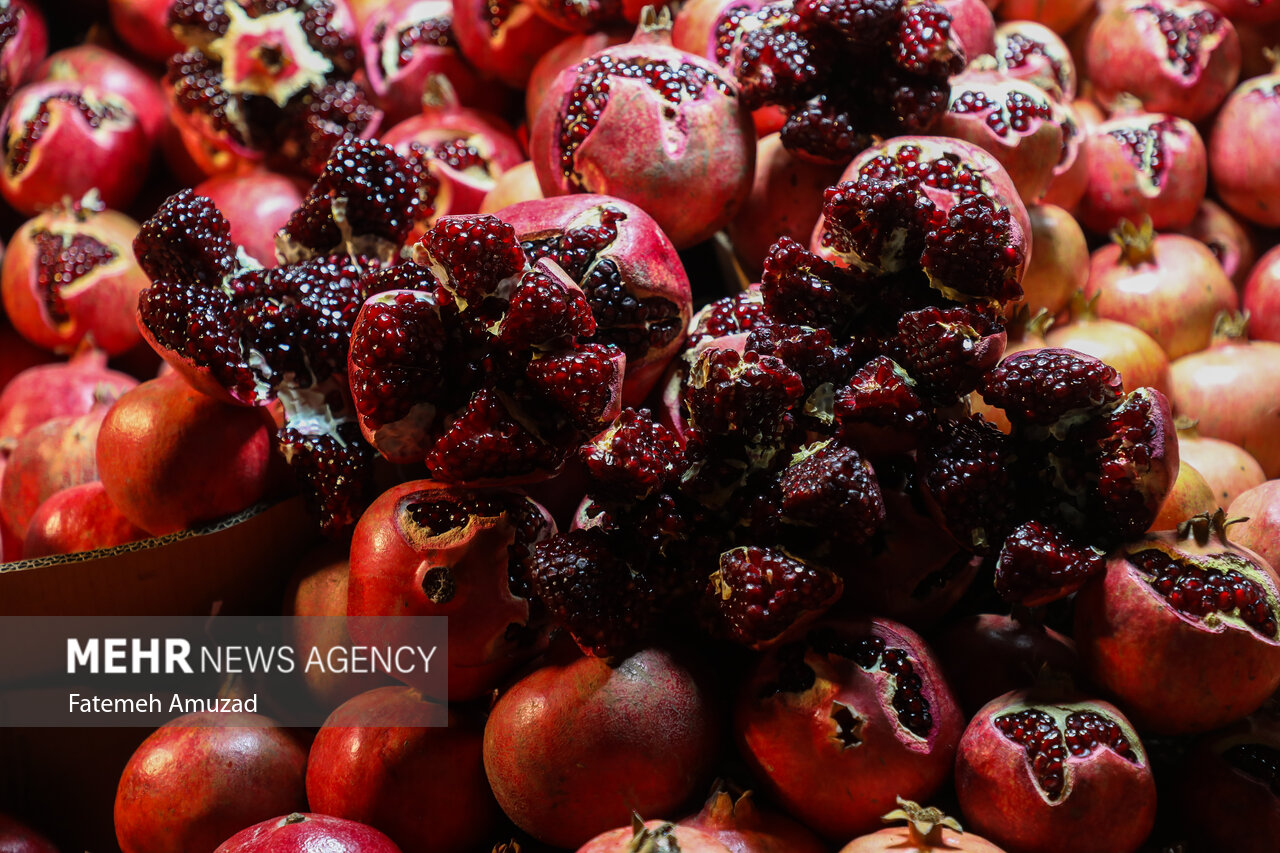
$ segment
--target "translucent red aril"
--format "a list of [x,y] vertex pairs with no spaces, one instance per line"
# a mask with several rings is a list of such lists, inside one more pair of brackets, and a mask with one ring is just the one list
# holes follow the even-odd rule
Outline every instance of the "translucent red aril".
[[755,546],[743,546],[720,554],[719,569],[712,573],[703,593],[704,622],[712,633],[753,649],[767,648],[794,638],[838,599],[843,589],[841,579],[830,570],[796,560],[780,550]]

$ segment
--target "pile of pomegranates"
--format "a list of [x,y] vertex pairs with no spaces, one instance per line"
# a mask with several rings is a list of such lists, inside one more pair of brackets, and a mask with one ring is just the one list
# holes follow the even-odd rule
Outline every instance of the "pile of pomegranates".
[[85,803],[38,786],[0,805],[0,849],[120,849],[127,853],[516,853],[859,853],[886,850],[1034,853],[1264,853],[1280,846],[1280,344],[1280,94],[1278,0],[304,0],[69,0],[71,15],[34,0],[0,0],[0,577],[128,553],[296,497],[307,507],[314,547],[275,574],[298,646],[414,644],[411,615],[448,619],[447,684],[389,673],[309,673],[303,685],[323,726],[295,729],[268,715],[180,716],[120,747],[104,733]]

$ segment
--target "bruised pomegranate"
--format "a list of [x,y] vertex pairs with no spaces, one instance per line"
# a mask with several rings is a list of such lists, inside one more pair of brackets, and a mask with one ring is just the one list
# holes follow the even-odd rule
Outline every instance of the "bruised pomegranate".
[[644,822],[636,815],[633,819],[632,826],[606,831],[588,841],[578,849],[577,853],[639,853],[643,851],[669,851],[673,853],[726,853],[731,850],[713,835],[698,828],[656,820]]
[[18,91],[0,118],[0,192],[9,204],[29,217],[67,198],[79,199],[94,188],[105,205],[116,210],[126,207],[136,195],[147,172],[151,143],[134,107],[121,96],[84,80],[37,82]]
[[737,88],[727,73],[701,57],[671,47],[671,21],[668,15],[643,20],[631,42],[601,51],[561,73],[532,123],[531,154],[544,193],[549,196],[577,192],[602,193],[630,201],[652,215],[677,248],[685,248],[706,239],[730,220],[750,192],[755,156],[755,135],[748,112],[739,104]]
[[8,244],[0,274],[0,289],[6,314],[20,334],[36,344],[57,353],[71,353],[86,341],[112,356],[122,354],[142,342],[135,318],[139,293],[147,286],[147,278],[135,260],[131,244],[138,231],[138,223],[122,213],[105,210],[93,194],[80,201],[63,203],[23,224]]
[[[1232,502],[1243,493],[1266,482],[1266,475],[1256,460],[1244,449],[1230,442],[1201,435],[1193,422],[1186,421],[1179,424],[1178,436],[1180,457],[1201,473],[1212,490],[1215,500],[1211,508],[1231,506]],[[1233,529],[1233,539],[1239,539]]]
[[937,654],[945,674],[965,712],[971,716],[988,702],[1010,691],[1031,688],[1045,673],[1074,674],[1078,667],[1074,641],[1053,629],[1026,618],[987,613],[965,617],[943,631],[937,639]]
[[1156,798],[1155,784],[1146,752],[1132,724],[1115,706],[1100,700],[1018,691],[997,698],[982,708],[967,726],[959,747],[956,765],[956,790],[964,817],[979,833],[1012,850],[1033,850],[1043,853],[1135,853],[1154,827]]
[[451,853],[476,850],[500,817],[485,780],[481,757],[481,729],[475,713],[428,701],[408,687],[382,687],[355,696],[333,711],[317,733],[306,762],[306,800],[315,812],[375,827],[404,851],[429,850]]
[[265,267],[276,266],[275,235],[284,227],[293,211],[302,205],[303,194],[294,180],[282,175],[262,169],[257,169],[242,174],[213,176],[196,185],[193,191],[197,195],[209,198],[230,224],[230,240],[242,246],[249,256]]
[[823,853],[826,849],[823,842],[802,825],[784,816],[761,808],[750,791],[737,791],[722,783],[718,783],[700,812],[679,822],[680,826],[696,828],[712,835],[732,853]]
[[29,430],[55,417],[83,415],[98,406],[108,406],[122,394],[139,383],[132,376],[106,368],[106,355],[99,350],[85,349],[73,355],[68,361],[35,366],[15,376],[0,393],[0,442],[19,438]]
[[1249,331],[1252,338],[1280,343],[1280,250],[1274,248],[1262,256],[1249,274],[1243,292],[1243,307],[1249,316]]
[[1082,660],[1091,678],[1116,697],[1145,731],[1173,734],[1203,732],[1251,714],[1280,684],[1280,596],[1275,572],[1256,553],[1227,542],[1223,512],[1202,515],[1183,523],[1180,528],[1125,544],[1108,559],[1106,572],[1085,585],[1076,598],[1075,634]]
[[[1214,201],[1206,199],[1201,204],[1194,219],[1181,233],[1194,238],[1208,246],[1229,278],[1239,287],[1244,287],[1258,259],[1258,250],[1255,238],[1246,225]],[[1215,189],[1221,194],[1221,184],[1214,178]],[[1255,323],[1259,319],[1255,313]]]
[[1229,535],[1233,541],[1258,553],[1273,567],[1280,564],[1280,481],[1270,480],[1244,492],[1233,501],[1228,510],[1228,518],[1242,519],[1230,528]]
[[123,853],[211,853],[225,840],[244,828],[274,816],[305,808],[304,773],[308,757],[295,738],[268,718],[254,714],[188,714],[166,723],[150,735],[133,754],[120,777],[114,808],[116,837]]
[[771,649],[756,665],[743,686],[733,716],[739,747],[763,786],[792,814],[828,838],[844,838],[873,829],[898,796],[929,798],[943,784],[950,772],[964,719],[923,641],[909,629],[889,621],[874,619],[862,621],[824,622],[809,628],[800,641]]
[[60,81],[85,81],[93,83],[102,90],[119,96],[130,105],[152,141],[157,141],[167,120],[167,105],[158,81],[148,71],[116,52],[94,44],[81,44],[58,51],[47,58],[36,71],[38,79]]
[[1197,840],[1207,845],[1206,849],[1238,851],[1242,853],[1265,853],[1280,829],[1280,722],[1273,711],[1265,709],[1232,726],[1199,739],[1180,768],[1177,793],[1180,812]]
[[[363,515],[353,535],[347,610],[351,635],[360,643],[402,645],[416,637],[417,625],[390,617],[449,616],[448,673],[449,699],[472,699],[493,688],[500,677],[519,661],[538,651],[542,644],[528,590],[528,562],[532,546],[556,532],[549,515],[540,505],[516,492],[473,492],[425,480],[403,483],[380,496]],[[433,698],[440,681],[416,672],[411,685]]]
[[463,56],[485,76],[495,78],[511,88],[524,89],[539,58],[567,34],[537,14],[531,5],[517,0],[455,0],[453,7],[453,31]]
[[924,808],[916,803],[898,797],[899,807],[883,816],[885,822],[907,821],[907,825],[888,828],[854,839],[842,848],[839,853],[888,853],[893,850],[908,853],[928,853],[935,850],[945,850],[957,853],[1004,853],[1000,849],[975,834],[962,832],[960,824],[936,808]]
[[1217,9],[1198,0],[1123,0],[1104,10],[1088,31],[1085,53],[1089,76],[1101,101],[1109,103],[1122,93],[1133,94],[1149,112],[1167,112],[1196,122],[1211,115],[1235,85],[1240,71],[1241,49],[1234,25]]
[[1112,243],[1093,252],[1085,295],[1096,300],[1092,308],[1099,317],[1127,322],[1146,332],[1162,346],[1171,361],[1209,346],[1215,321],[1220,313],[1237,309],[1239,295],[1208,248],[1195,239],[1176,234],[1154,234],[1148,222],[1139,228],[1124,224],[1114,235]]
[[270,819],[241,830],[218,847],[214,853],[311,853],[319,848],[329,853],[401,853],[400,848],[382,833],[368,825],[328,815],[293,812],[286,816]]
[[47,555],[64,554],[113,547],[145,538],[149,534],[128,520],[108,497],[101,482],[90,482],[64,489],[51,495],[40,504],[30,518],[23,541],[23,559],[33,559]]
[[[680,656],[656,649],[643,650],[610,663],[562,646],[554,658],[507,689],[491,709],[484,737],[484,763],[490,786],[507,816],[523,830],[552,846],[574,848],[596,835],[626,822],[631,813],[663,814],[681,809],[706,784],[719,750],[717,702],[703,675],[688,668]],[[663,750],[651,749],[659,741]]]
[[1266,153],[1277,139],[1277,117],[1280,113],[1280,74],[1273,72],[1247,80],[1233,90],[1215,119],[1209,141],[1209,164],[1215,188],[1224,204],[1236,214],[1265,227],[1280,226],[1280,207],[1275,204],[1276,193],[1280,188],[1280,171]]

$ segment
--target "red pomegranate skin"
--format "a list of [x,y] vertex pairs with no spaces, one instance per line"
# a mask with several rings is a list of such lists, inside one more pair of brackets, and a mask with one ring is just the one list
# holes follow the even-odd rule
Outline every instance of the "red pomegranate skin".
[[401,853],[400,848],[382,833],[364,824],[327,815],[295,812],[288,815],[267,820],[238,832],[218,847],[215,853]]
[[513,684],[492,708],[484,737],[485,770],[494,793],[508,818],[535,838],[557,847],[575,848],[599,833],[627,823],[632,812],[653,815],[677,813],[708,783],[718,753],[720,724],[718,704],[703,679],[670,652],[651,648],[639,651],[611,666],[602,659],[584,656],[568,644],[558,648],[546,665]]
[[1089,312],[1063,325],[1050,328],[1045,337],[1048,346],[1072,349],[1092,356],[1115,368],[1121,374],[1126,392],[1141,387],[1151,387],[1167,395],[1169,391],[1169,359],[1160,344],[1143,330],[1124,322],[1097,317]]
[[1194,430],[1187,432],[1179,430],[1179,451],[1181,460],[1193,466],[1204,478],[1214,493],[1213,509],[1230,506],[1234,500],[1247,491],[1266,482],[1267,478],[1257,461],[1244,449],[1223,440],[1201,436]]
[[0,392],[0,441],[20,438],[25,432],[53,418],[86,414],[97,405],[109,404],[139,382],[131,376],[108,368],[105,353],[87,348],[66,361],[34,365],[11,378]]
[[1230,504],[1227,513],[1229,519],[1248,519],[1229,526],[1228,535],[1230,540],[1259,554],[1274,568],[1280,565],[1280,480],[1270,480],[1243,493]]
[[1201,204],[1191,224],[1181,232],[1202,242],[1209,247],[1222,266],[1224,271],[1238,287],[1243,287],[1258,258],[1257,240],[1251,229],[1239,218],[1214,201],[1206,199]]
[[160,63],[183,50],[183,46],[169,29],[167,15],[172,0],[108,0],[112,29],[128,46],[151,61]]
[[13,818],[7,815],[0,814],[0,853],[58,853],[58,849],[49,841],[33,829]]
[[111,502],[100,481],[74,486],[55,493],[40,504],[30,519],[24,539],[23,554],[25,559],[108,548],[147,538],[147,533],[127,520]]
[[456,853],[478,849],[500,816],[487,785],[481,760],[481,726],[469,713],[425,700],[409,687],[389,686],[362,693],[335,709],[315,736],[308,761],[306,791],[313,811],[366,824],[384,833],[406,853]]
[[106,411],[105,407],[99,407],[89,413],[78,417],[55,418],[28,432],[15,446],[5,465],[3,478],[0,482],[0,518],[6,526],[20,537],[24,536],[32,516],[41,503],[60,490],[99,479],[95,458],[95,446]]
[[294,180],[261,168],[244,174],[213,176],[193,188],[197,194],[210,198],[230,223],[232,241],[242,246],[250,256],[266,267],[276,266],[275,236],[295,209],[301,206],[303,194]]
[[1065,208],[1053,204],[1037,204],[1028,207],[1033,251],[1022,282],[1023,298],[1020,302],[1008,304],[1007,313],[1024,306],[1032,318],[1043,308],[1052,317],[1057,316],[1067,305],[1074,294],[1085,286],[1089,275],[1089,252],[1086,237],[1080,226]]
[[1215,119],[1208,140],[1209,167],[1215,188],[1224,204],[1239,216],[1264,227],[1280,227],[1280,205],[1276,202],[1280,189],[1280,170],[1271,154],[1280,138],[1277,122],[1280,117],[1280,74],[1273,72],[1244,81],[1227,98]]
[[496,213],[509,206],[522,202],[544,198],[532,162],[526,160],[505,171],[496,178],[493,188],[486,193],[480,204],[479,213]]
[[1249,332],[1252,339],[1280,342],[1280,247],[1274,247],[1262,256],[1250,272],[1243,291],[1243,309],[1249,312]]
[[[1214,512],[1218,508],[1219,503],[1211,486],[1201,473],[1186,460],[1180,458],[1177,476],[1160,507],[1156,517],[1146,530],[1150,531],[1163,531],[1175,529],[1181,522],[1197,514]],[[1179,439],[1179,453],[1183,445]]]
[[1020,621],[1010,616],[999,614],[975,614],[954,623],[941,634],[936,645],[939,661],[963,709],[970,715],[995,698],[1008,692],[1031,687],[1043,669],[1063,673],[1077,673],[1079,665],[1074,642],[1068,637],[1046,626]]
[[188,714],[169,722],[150,735],[131,757],[122,774],[115,799],[115,835],[123,853],[211,853],[223,841],[245,827],[280,814],[304,810],[306,803],[304,777],[307,755],[291,734],[258,714]]
[[935,827],[937,838],[921,836],[911,825],[887,828],[855,839],[840,849],[839,853],[929,853],[936,850],[951,853],[1007,853],[1003,849],[971,832],[958,832],[942,826]]

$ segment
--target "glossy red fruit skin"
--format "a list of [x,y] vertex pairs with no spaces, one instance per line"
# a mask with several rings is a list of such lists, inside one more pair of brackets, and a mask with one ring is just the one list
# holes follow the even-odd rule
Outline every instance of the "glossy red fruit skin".
[[57,847],[33,829],[7,815],[0,814],[0,849],[7,853],[58,853]]
[[[474,699],[493,689],[507,671],[539,650],[539,643],[521,644],[506,636],[510,625],[527,626],[531,620],[531,602],[510,587],[508,547],[514,542],[514,526],[506,522],[472,523],[465,529],[430,538],[403,526],[405,507],[415,500],[454,496],[468,493],[434,481],[418,480],[397,485],[381,494],[363,514],[353,533],[347,608],[353,638],[362,644],[397,645],[416,642],[415,625],[395,620],[380,621],[379,616],[445,616],[449,623],[448,676],[448,700],[455,701]],[[447,567],[458,583],[449,600],[434,603],[422,586],[426,572],[437,566]],[[439,690],[439,680],[415,672],[406,682],[428,694]]]
[[[485,75],[515,89],[524,89],[539,57],[568,35],[536,14],[530,6],[521,2],[494,2],[490,0],[457,0],[454,4],[453,30],[461,52],[470,64]],[[505,16],[495,16],[496,9],[506,12]]]
[[53,418],[86,414],[97,405],[107,405],[138,384],[136,379],[124,373],[108,369],[106,355],[100,351],[87,349],[72,356],[71,360],[33,366],[15,376],[0,392],[0,441],[17,439],[31,429]]
[[175,372],[144,383],[117,400],[105,417],[98,441],[98,469],[109,497],[127,518],[153,535],[165,535],[247,509],[265,497],[274,479],[271,433],[260,412],[251,408],[227,405],[194,390]]
[[273,816],[305,809],[304,771],[308,756],[293,736],[267,718],[256,714],[189,714],[169,722],[152,733],[133,754],[121,775],[114,806],[116,837],[123,853],[212,853],[219,844],[243,828]]
[[824,853],[828,848],[818,837],[801,824],[779,813],[759,808],[750,790],[738,796],[718,786],[699,813],[683,819],[679,822],[679,826],[695,828],[712,835],[732,853]]
[[236,175],[220,175],[208,178],[193,188],[197,194],[210,198],[230,223],[232,241],[242,246],[249,255],[265,267],[276,267],[275,235],[285,224],[292,212],[302,205],[303,194],[295,181],[282,175],[262,169]]
[[91,44],[81,44],[60,50],[48,57],[35,72],[38,80],[79,80],[93,83],[105,91],[119,95],[133,107],[150,140],[157,141],[167,121],[167,103],[157,77],[122,55],[106,48]]
[[965,56],[971,60],[979,56],[993,54],[995,50],[995,22],[991,11],[982,0],[940,0],[939,5],[950,14],[952,21],[951,32],[962,48]]
[[1274,567],[1280,564],[1280,481],[1270,480],[1260,485],[1248,490],[1231,502],[1227,513],[1229,519],[1248,519],[1230,526],[1229,535],[1232,541],[1256,552]]
[[[833,665],[833,673],[844,682],[818,677],[813,687],[799,694],[762,695],[779,671],[776,648],[765,655],[742,685],[734,713],[734,730],[740,750],[762,786],[791,814],[828,839],[846,838],[876,829],[882,816],[893,808],[898,796],[926,801],[946,782],[965,721],[924,641],[906,626],[880,619],[819,622],[836,628],[840,636],[855,637],[871,635],[883,638],[890,647],[907,650],[916,671],[927,688],[933,722],[927,737],[917,736],[900,725],[887,697],[888,680],[883,673],[869,674],[850,661]],[[837,705],[845,705],[864,722],[858,731],[862,743],[846,748],[836,734]]]
[[296,812],[277,818],[273,818],[240,831],[220,845],[214,853],[313,853],[319,849],[328,853],[401,853],[400,849],[381,832],[364,824],[328,815]]
[[1195,839],[1205,845],[1205,849],[1231,851],[1235,853],[1270,853],[1275,837],[1280,837],[1280,799],[1267,781],[1248,774],[1232,764],[1227,753],[1234,748],[1264,748],[1274,753],[1280,750],[1280,721],[1265,709],[1234,725],[1203,737],[1192,746],[1179,774],[1177,791],[1179,808]]
[[[1146,839],[1154,825],[1156,801],[1155,783],[1142,745],[1126,717],[1115,706],[1100,700],[1067,699],[1060,701],[1038,698],[1029,691],[1016,691],[996,698],[978,711],[966,729],[956,758],[956,788],[967,825],[1014,853],[1134,853]],[[1103,745],[1084,758],[1068,754],[1064,762],[1069,776],[1057,802],[1050,801],[1041,791],[1023,747],[1003,735],[993,722],[998,716],[1028,708],[1050,711],[1061,729],[1067,713],[1078,710],[1098,712],[1121,726],[1138,761],[1132,762]]]
[[24,538],[23,559],[108,548],[146,538],[147,532],[128,521],[111,502],[100,481],[74,486],[55,493],[41,503],[31,517]]
[[161,63],[184,48],[168,27],[168,9],[173,0],[108,0],[112,29],[129,47],[153,62]]
[[1015,308],[1025,307],[1032,318],[1042,309],[1055,318],[1067,305],[1074,294],[1085,286],[1089,275],[1089,252],[1086,238],[1079,225],[1067,210],[1054,204],[1035,204],[1028,208],[1031,229],[1032,255],[1022,282],[1023,299],[1006,307],[1006,316]]
[[1280,343],[1280,246],[1265,253],[1249,274],[1243,293],[1243,308],[1249,312],[1249,333],[1252,338]]
[[22,125],[46,98],[58,94],[79,95],[90,102],[105,103],[114,110],[115,118],[106,120],[93,129],[78,111],[63,102],[53,102],[48,128],[33,147],[29,162],[17,176],[12,172],[10,156],[5,156],[0,172],[0,193],[9,204],[29,217],[67,198],[78,199],[94,188],[107,208],[125,209],[141,188],[151,151],[146,129],[129,102],[89,82],[62,81],[33,83],[15,94],[0,120],[6,138],[11,144],[22,134]]
[[1074,642],[1068,637],[1046,626],[1019,621],[1008,615],[986,613],[966,617],[950,626],[938,638],[937,653],[949,683],[966,714],[973,715],[983,706],[1002,694],[1031,687],[1044,666],[1055,672],[1074,673],[1079,669]]
[[[670,834],[665,836],[674,849],[684,853],[744,853],[744,851],[729,847],[709,832],[682,824],[674,826],[662,820],[650,820],[643,823],[644,829],[652,831],[670,827]],[[633,825],[603,832],[581,846],[575,853],[625,853],[637,849],[633,840],[637,834]]]
[[[84,209],[74,204],[69,208],[61,205],[38,215],[21,226],[9,242],[0,271],[0,291],[6,313],[17,331],[36,345],[61,354],[69,354],[87,340],[113,357],[136,347],[143,340],[136,321],[137,295],[151,283],[134,258],[132,244],[139,227],[135,220],[117,211]],[[57,291],[66,318],[52,316],[40,282],[40,248],[35,235],[42,233],[52,234],[67,242],[79,233],[105,246],[114,256]]]
[[505,208],[522,202],[537,200],[543,197],[532,162],[526,160],[498,175],[493,187],[482,199],[478,212],[483,214],[491,213],[496,214]]
[[360,693],[333,711],[315,737],[308,760],[306,788],[309,805],[317,812],[364,823],[381,831],[405,851],[429,850],[450,853],[477,849],[500,817],[482,771],[480,726],[469,713],[425,700],[409,687],[391,686]]
[[[687,328],[692,312],[691,286],[682,262],[671,241],[645,210],[621,199],[590,194],[576,194],[517,203],[501,210],[498,215],[515,228],[518,240],[530,240],[552,231],[562,231],[578,221],[589,220],[601,205],[613,205],[628,217],[618,224],[618,238],[597,256],[616,264],[632,295],[640,299],[656,297],[665,299],[677,307],[681,330]],[[677,334],[664,344],[652,347],[643,355],[627,357],[622,392],[623,405],[634,406],[642,403],[684,344],[685,334]]]
[[[1181,613],[1153,590],[1127,556],[1155,544],[1193,554],[1220,553],[1226,550],[1216,539],[1201,547],[1193,539],[1180,540],[1173,530],[1124,545],[1108,559],[1106,572],[1089,580],[1076,596],[1074,635],[1084,668],[1093,681],[1110,693],[1143,731],[1158,734],[1202,733],[1252,714],[1280,685],[1280,640],[1264,636],[1242,624],[1219,621],[1213,624]],[[1277,582],[1275,572],[1257,555],[1234,544],[1233,551],[1257,561],[1266,577],[1264,587],[1275,601]]]
[[1244,82],[1231,93],[1215,119],[1209,139],[1209,165],[1215,188],[1224,204],[1235,213],[1254,223],[1267,227],[1280,226],[1280,205],[1276,201],[1280,186],[1280,168],[1267,154],[1280,139],[1277,123],[1280,119],[1280,74],[1273,72]]
[[[492,708],[484,737],[485,769],[492,789],[507,816],[520,828],[552,846],[575,848],[599,833],[626,823],[632,811],[644,814],[678,813],[709,781],[719,749],[719,707],[704,676],[689,669],[677,655],[657,649],[640,650],[611,666],[601,658],[587,657],[568,645],[559,647],[554,658],[507,689]],[[652,750],[655,742],[664,743],[661,751]]]
[[[1174,4],[1168,0],[1124,0],[1103,11],[1087,33],[1085,61],[1100,102],[1109,103],[1123,92],[1138,97],[1148,111],[1171,113],[1197,122],[1211,115],[1235,85],[1240,71],[1241,55],[1239,39],[1234,26],[1213,7],[1197,0]],[[1158,25],[1155,15],[1145,12],[1146,8],[1154,8],[1165,14],[1176,8],[1187,16],[1202,12],[1217,21],[1217,29],[1203,37],[1196,52],[1195,66],[1190,73],[1184,72],[1167,58],[1169,43]]]

